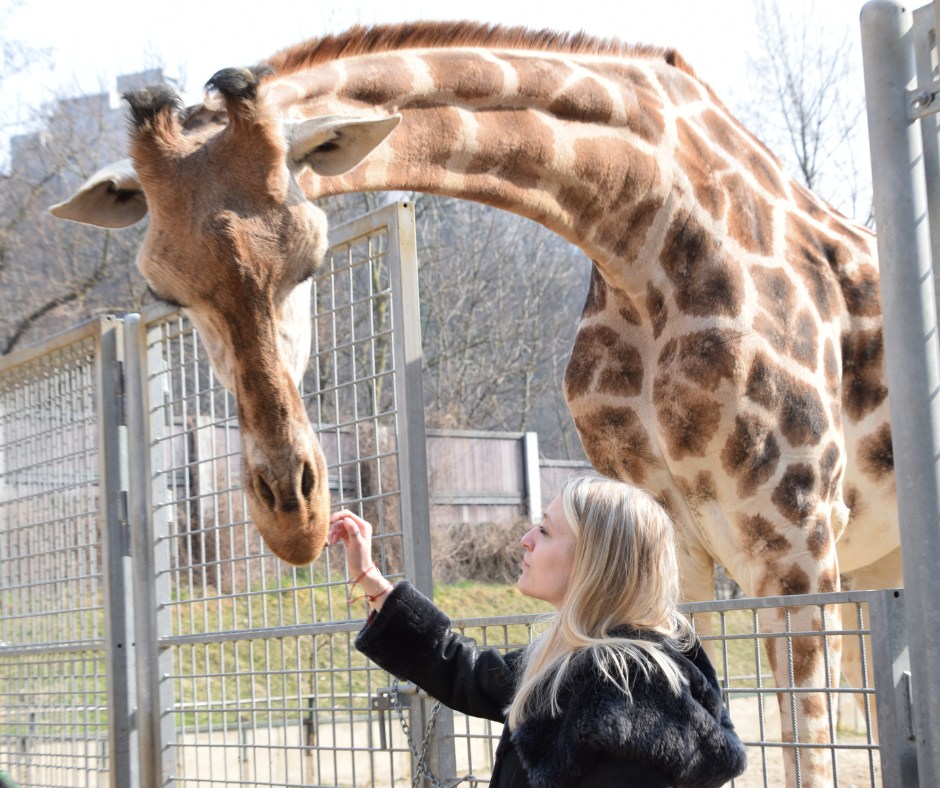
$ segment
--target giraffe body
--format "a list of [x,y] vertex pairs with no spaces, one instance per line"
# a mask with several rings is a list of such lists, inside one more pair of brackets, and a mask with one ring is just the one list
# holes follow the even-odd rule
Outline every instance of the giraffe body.
[[[416,190],[482,201],[540,222],[582,248],[593,262],[592,280],[565,378],[565,394],[588,457],[597,470],[648,489],[661,498],[676,520],[686,597],[692,600],[712,598],[714,562],[722,563],[750,596],[811,593],[872,584],[900,586],[899,542],[874,237],[786,177],[775,157],[747,132],[675,52],[458,24],[360,30],[286,50],[268,61],[273,74],[259,76],[256,112],[286,125],[280,139],[298,186],[309,199],[349,191]],[[182,137],[198,150],[232,129],[233,103],[223,90],[224,107],[196,107],[182,120]],[[794,639],[793,673],[798,686],[823,686],[837,678],[839,648],[834,646],[827,680],[819,642],[807,637]],[[356,147],[355,123],[396,125],[384,145],[371,140],[360,164],[338,168],[330,162],[336,147]],[[823,704],[811,694],[799,701],[799,740],[822,741],[828,734]],[[188,294],[156,252],[145,255],[144,273],[182,304]],[[830,781],[828,756],[802,755],[804,785]],[[150,235],[164,231],[158,191],[143,184],[153,214]],[[782,649],[770,648],[771,663],[780,678],[788,671]],[[809,611],[794,626],[809,630],[822,624]],[[199,177],[229,178],[209,165]],[[766,626],[779,628],[783,622],[770,615]]]

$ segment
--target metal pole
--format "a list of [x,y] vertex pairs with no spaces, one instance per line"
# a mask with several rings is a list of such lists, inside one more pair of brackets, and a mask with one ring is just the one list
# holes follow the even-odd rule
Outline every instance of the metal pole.
[[876,708],[882,783],[883,788],[904,788],[917,785],[917,757],[911,717],[910,656],[904,621],[903,592],[896,590],[874,591],[868,606],[870,619],[872,658],[876,696]]
[[887,374],[889,383],[898,508],[900,517],[907,629],[910,646],[915,731],[920,786],[940,786],[940,748],[930,746],[940,725],[940,690],[935,679],[940,673],[940,496],[940,414],[937,331],[921,140],[916,124],[908,120],[908,93],[915,71],[911,12],[891,0],[872,0],[863,7],[861,17],[863,54],[876,219],[878,231]]
[[420,328],[420,309],[414,207],[407,202],[388,209],[397,211],[389,221],[388,236],[389,249],[400,249],[400,269],[392,275],[394,314],[396,399],[399,404],[398,419],[402,507],[402,527],[405,552],[405,569],[410,581],[423,593],[430,597],[433,593],[430,538],[430,512],[427,470],[427,452],[424,416],[422,370],[423,358]]
[[100,536],[103,554],[107,677],[109,717],[110,788],[137,788],[139,781],[137,766],[137,734],[133,712],[136,702],[136,686],[133,679],[135,669],[132,571],[127,518],[126,442],[124,433],[123,404],[122,334],[117,319],[109,317],[102,319],[98,350],[96,376],[99,441]]
[[140,741],[140,788],[155,788],[162,784],[162,771],[159,717],[159,672],[157,667],[158,639],[156,628],[156,612],[159,604],[155,597],[153,558],[153,538],[150,518],[149,471],[149,450],[147,441],[144,387],[143,349],[139,314],[124,316],[125,373],[126,387],[126,413],[128,429],[129,518],[135,567],[135,631],[137,658],[137,718]]

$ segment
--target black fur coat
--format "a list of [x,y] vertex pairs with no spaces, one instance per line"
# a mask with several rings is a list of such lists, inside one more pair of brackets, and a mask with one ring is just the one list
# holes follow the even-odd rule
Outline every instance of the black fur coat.
[[[747,757],[723,706],[714,670],[701,647],[683,654],[663,643],[690,681],[677,697],[655,669],[647,680],[639,670],[632,671],[630,699],[598,675],[586,660],[574,669],[560,698],[561,716],[530,717],[512,731],[504,727],[490,784],[493,788],[530,786],[538,788],[629,786],[711,788],[742,774]],[[413,682],[454,710],[503,723],[514,692],[519,651],[503,654],[493,649],[479,649],[474,641],[451,631],[450,620],[410,584],[401,581],[391,592],[380,613],[373,616],[357,637],[356,647],[389,673]],[[652,638],[656,636],[623,630],[627,636]]]

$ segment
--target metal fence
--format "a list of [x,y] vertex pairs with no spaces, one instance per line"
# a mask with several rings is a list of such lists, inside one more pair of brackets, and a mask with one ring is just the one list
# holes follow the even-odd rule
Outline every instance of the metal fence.
[[[349,603],[343,553],[333,548],[309,567],[289,567],[271,556],[245,514],[234,403],[213,377],[197,335],[182,315],[159,310],[139,316],[99,320],[35,348],[0,360],[0,767],[26,786],[374,786],[408,785],[423,762],[436,777],[417,774],[422,784],[487,784],[499,726],[434,708],[419,692],[393,690],[392,678],[369,663],[351,645],[367,608]],[[377,562],[390,577],[405,577],[432,594],[426,447],[423,414],[413,215],[408,205],[395,205],[333,231],[327,264],[315,284],[314,350],[303,399],[325,449],[335,503],[357,509],[376,525]],[[782,750],[822,747],[831,755],[838,785],[904,785],[898,765],[909,763],[909,715],[904,692],[905,646],[897,591],[827,597],[717,602],[690,608],[699,623],[711,618],[707,634],[735,723],[751,750],[750,771],[737,785],[781,785]],[[830,717],[830,740],[780,743],[777,692],[761,648],[767,637],[822,638],[833,649],[839,636],[857,639],[871,666],[857,686],[818,687]],[[761,622],[769,609],[840,603],[848,607],[841,624],[821,631],[771,633]],[[489,645],[506,648],[527,644],[540,626],[536,615],[456,622]],[[807,690],[781,689],[793,708]],[[876,744],[872,698],[876,697],[881,736]]]

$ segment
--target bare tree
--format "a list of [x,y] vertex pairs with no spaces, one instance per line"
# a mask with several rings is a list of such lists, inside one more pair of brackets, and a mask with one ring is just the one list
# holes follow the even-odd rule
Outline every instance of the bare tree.
[[780,158],[795,177],[842,212],[870,224],[872,220],[870,176],[865,138],[864,93],[858,61],[857,30],[834,31],[825,25],[815,0],[786,4],[772,0],[755,0],[756,52],[748,57],[750,93],[741,110],[742,119]]
[[586,295],[590,266],[581,252],[538,224],[479,204],[439,198],[423,198],[420,261],[427,420],[433,426],[517,431],[536,430],[550,456],[583,456],[563,397],[561,376],[571,350],[579,314]]
[[[100,166],[125,154],[124,108],[112,107],[107,92],[75,99],[59,100],[44,106],[33,122],[36,131],[12,137],[9,174],[0,179],[0,340],[0,353],[6,353],[100,313],[137,311],[150,298],[142,278],[133,270],[135,253],[142,235],[143,225],[112,233],[54,220],[46,210]],[[161,71],[157,70],[119,79],[119,90],[162,79]]]

